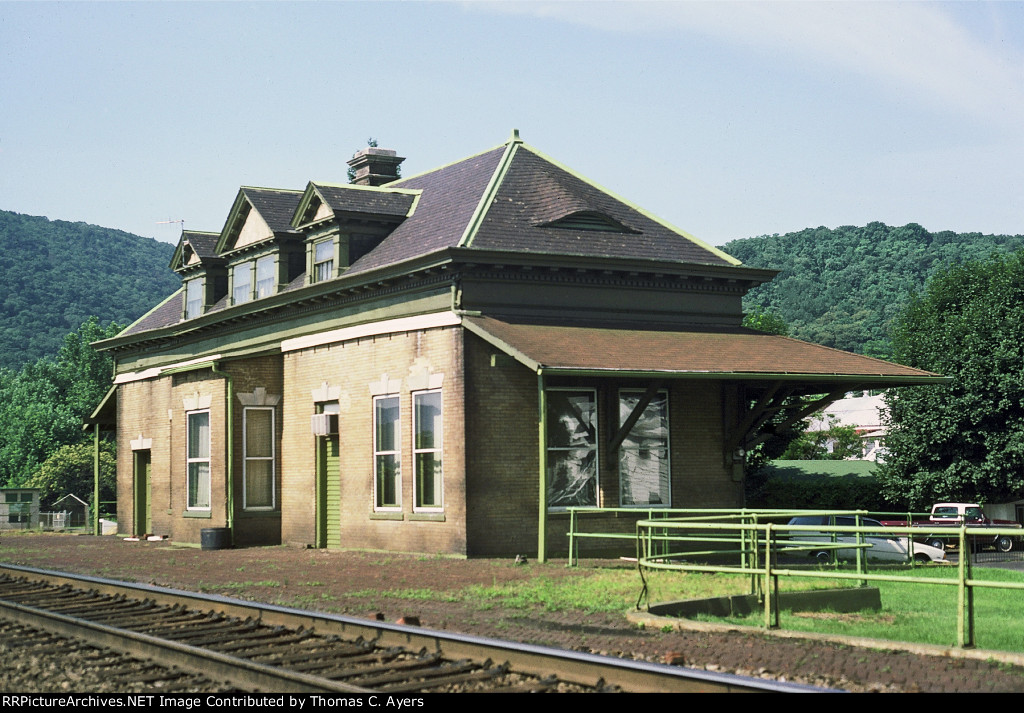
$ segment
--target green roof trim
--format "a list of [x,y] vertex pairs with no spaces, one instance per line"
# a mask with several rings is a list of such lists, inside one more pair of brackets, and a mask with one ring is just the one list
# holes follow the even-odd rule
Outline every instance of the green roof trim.
[[[130,330],[130,329],[144,320],[150,315],[162,307],[170,301],[176,298],[180,300],[185,287],[183,286],[155,306],[126,327],[114,337],[109,339],[116,339],[120,337]],[[100,340],[91,344],[94,346],[102,341],[107,340]]]
[[741,261],[734,257],[651,213],[642,207],[593,181],[585,176],[556,160],[532,146],[524,143],[523,147],[540,158],[552,164],[596,189],[623,203],[649,219],[682,236],[696,245],[712,253],[731,264],[735,266],[742,265]]
[[517,129],[513,134],[513,139],[508,142],[506,149],[493,174],[459,242],[456,247],[470,247],[480,226],[493,202],[497,192],[509,169],[515,154],[522,142],[518,137]]

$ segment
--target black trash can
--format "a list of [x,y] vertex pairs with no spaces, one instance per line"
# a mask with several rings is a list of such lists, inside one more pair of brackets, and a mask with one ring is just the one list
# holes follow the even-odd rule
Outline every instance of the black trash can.
[[231,532],[229,528],[224,527],[222,528],[207,528],[201,530],[201,550],[213,550],[226,549],[231,547]]

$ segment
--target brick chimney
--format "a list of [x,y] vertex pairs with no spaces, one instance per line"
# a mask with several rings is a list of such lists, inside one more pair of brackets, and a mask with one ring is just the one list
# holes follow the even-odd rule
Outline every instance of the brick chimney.
[[392,150],[373,147],[368,147],[358,151],[348,163],[355,173],[351,183],[358,185],[377,186],[394,181],[399,177],[399,166],[406,158],[398,157],[396,151]]

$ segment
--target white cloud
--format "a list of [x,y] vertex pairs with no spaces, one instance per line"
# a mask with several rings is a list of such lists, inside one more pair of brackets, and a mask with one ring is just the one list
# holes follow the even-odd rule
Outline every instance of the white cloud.
[[[790,55],[820,66],[832,66],[879,82],[898,93],[909,92],[912,99],[930,102],[942,109],[1018,130],[1024,115],[1024,53],[1019,36],[1006,36],[1007,30],[1018,31],[1017,22],[1002,15],[1020,15],[1018,4],[885,2],[646,2],[531,2],[472,5],[494,11],[521,14],[589,26],[606,31],[635,33],[658,32],[697,33],[779,55]],[[991,19],[992,37],[982,37],[967,27],[967,20]]]

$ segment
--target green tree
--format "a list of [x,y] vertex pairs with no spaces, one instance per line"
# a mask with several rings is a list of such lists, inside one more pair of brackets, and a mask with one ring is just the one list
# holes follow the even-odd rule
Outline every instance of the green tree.
[[88,436],[82,431],[82,422],[93,410],[110,387],[112,375],[112,361],[107,354],[96,352],[89,342],[116,335],[122,328],[114,323],[103,328],[94,317],[87,320],[76,332],[66,335],[59,351],[53,358],[45,357],[27,365],[17,372],[0,369],[0,482],[10,486],[20,486],[52,454],[61,446],[78,443]]
[[[92,502],[94,491],[94,443],[87,441],[59,447],[25,480],[24,487],[41,488],[40,500],[44,508],[51,508],[56,500],[68,494],[72,494],[88,502]],[[100,501],[111,501],[115,499],[116,467],[115,444],[101,441],[100,448]]]
[[760,306],[754,305],[751,310],[744,315],[742,325],[746,327],[770,334],[785,336],[789,334],[789,327],[783,318],[773,312],[762,309]]
[[889,406],[886,463],[878,470],[885,497],[896,505],[920,508],[944,500],[993,501],[1017,497],[1024,493],[1024,279],[1024,251],[955,266],[935,275],[896,320],[891,334],[895,359],[901,363],[951,376],[950,385],[896,389],[886,395]]
[[781,459],[786,460],[838,460],[862,458],[863,452],[861,440],[853,426],[844,426],[838,422],[838,417],[833,414],[817,414],[811,421],[817,421],[820,427],[812,430],[810,426],[789,444]]

